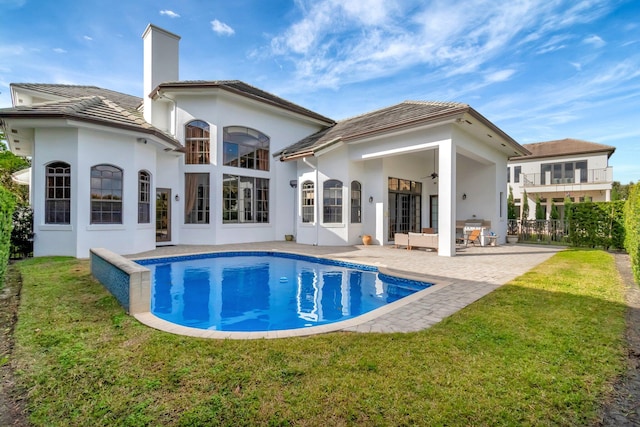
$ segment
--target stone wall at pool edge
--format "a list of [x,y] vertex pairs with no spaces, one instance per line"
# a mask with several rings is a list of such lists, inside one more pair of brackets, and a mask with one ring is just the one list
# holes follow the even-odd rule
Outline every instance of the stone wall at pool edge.
[[90,263],[92,276],[102,284],[118,301],[130,315],[147,312],[150,312],[150,292],[150,271],[146,268],[130,260],[103,248],[92,248],[90,251]]

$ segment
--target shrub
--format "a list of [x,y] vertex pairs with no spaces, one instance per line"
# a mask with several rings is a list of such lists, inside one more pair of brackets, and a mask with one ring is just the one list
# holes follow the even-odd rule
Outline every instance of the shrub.
[[12,219],[16,201],[12,193],[0,185],[0,284],[4,284],[4,278],[10,253],[10,239],[12,227],[13,226]]
[[629,195],[624,207],[625,217],[625,248],[630,257],[634,276],[636,282],[640,284],[640,185],[630,185]]
[[613,248],[618,249],[623,249],[625,240],[624,213],[624,201],[615,201],[613,202],[587,202],[572,204],[568,207],[569,211],[568,219],[569,223],[569,241],[571,245],[581,247],[601,247],[605,249]]
[[13,214],[13,230],[11,234],[11,255],[19,257],[28,257],[33,251],[33,239],[34,235],[33,230],[33,212],[31,207],[27,206],[21,206],[16,208]]

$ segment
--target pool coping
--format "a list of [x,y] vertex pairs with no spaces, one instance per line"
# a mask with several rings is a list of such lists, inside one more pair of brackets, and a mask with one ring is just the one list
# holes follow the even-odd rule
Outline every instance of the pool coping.
[[[451,281],[431,280],[430,276],[413,274],[388,268],[383,265],[364,262],[348,262],[338,259],[289,251],[271,250],[273,251],[257,251],[262,252],[282,253],[307,258],[315,258],[327,260],[342,264],[364,265],[370,267],[374,267],[382,274],[397,278],[432,283],[429,287],[398,300],[353,318],[348,319],[328,324],[302,328],[266,331],[253,331],[249,332],[235,331],[224,331],[195,328],[176,324],[160,318],[149,311],[132,314],[136,319],[147,326],[155,329],[174,334],[209,339],[231,339],[235,340],[258,339],[272,339],[308,336],[340,331],[353,328],[387,314],[423,298],[431,293],[438,292],[452,283]],[[221,250],[166,257],[168,256],[130,258],[134,261],[152,259],[175,258],[229,252],[257,252],[253,250]]]

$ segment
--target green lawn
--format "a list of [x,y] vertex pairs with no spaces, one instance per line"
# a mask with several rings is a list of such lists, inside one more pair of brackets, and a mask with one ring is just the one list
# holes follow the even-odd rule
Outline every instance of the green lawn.
[[27,396],[31,422],[41,426],[250,425],[580,425],[592,423],[616,376],[624,370],[624,292],[611,255],[601,251],[567,250],[425,332],[402,334],[371,334],[337,333],[303,338],[245,341],[206,340],[177,336],[147,328],[125,314],[112,297],[89,276],[88,262],[65,258],[36,258],[18,264],[24,279],[13,361],[18,367],[18,379]]

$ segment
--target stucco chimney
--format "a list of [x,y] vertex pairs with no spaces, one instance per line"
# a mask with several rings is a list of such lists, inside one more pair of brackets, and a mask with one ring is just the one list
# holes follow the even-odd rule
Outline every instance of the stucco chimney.
[[149,24],[142,35],[143,40],[144,56],[143,96],[144,102],[144,117],[146,121],[153,124],[157,119],[153,113],[153,102],[148,96],[158,85],[164,82],[174,82],[179,80],[179,44],[180,36],[176,35],[156,26]]

